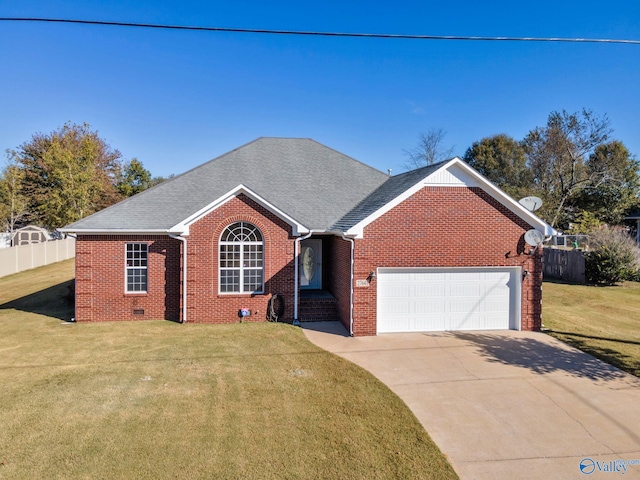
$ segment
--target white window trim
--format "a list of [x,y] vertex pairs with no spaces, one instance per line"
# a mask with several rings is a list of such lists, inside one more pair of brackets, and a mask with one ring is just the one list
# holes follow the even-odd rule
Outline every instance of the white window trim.
[[[125,253],[124,270],[124,290],[126,295],[144,294],[148,294],[149,282],[148,266],[149,260],[149,244],[145,242],[126,242],[124,246]],[[146,250],[146,261],[147,265],[143,267],[137,266],[133,266],[129,267],[127,263],[128,261],[128,253],[127,249],[128,245],[135,245],[133,244],[144,245]],[[135,269],[140,269],[142,268],[146,270],[146,290],[129,290],[128,277],[128,273],[129,269]]]
[[[259,228],[254,223],[242,221],[237,221],[226,226],[221,233],[218,243],[218,295],[257,295],[264,294],[265,272],[265,259],[264,236]],[[250,269],[257,269],[254,267],[228,267],[222,268],[221,263],[222,245],[240,245],[240,261],[242,262],[244,255],[244,246],[257,245],[262,245],[262,281],[260,286],[260,290],[244,291],[244,271]],[[251,225],[260,235],[263,241],[222,241],[223,234],[233,225],[238,223]],[[240,291],[227,291],[223,292],[221,289],[221,272],[224,270],[236,270],[240,271],[239,280]]]

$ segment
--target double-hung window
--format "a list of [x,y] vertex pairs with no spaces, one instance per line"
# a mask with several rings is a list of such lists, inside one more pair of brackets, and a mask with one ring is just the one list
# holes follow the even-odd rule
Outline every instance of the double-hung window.
[[126,293],[143,293],[147,292],[148,282],[148,243],[126,243]]
[[222,233],[219,244],[219,293],[263,293],[264,286],[263,249],[263,238],[259,229],[250,223],[238,222],[227,227]]

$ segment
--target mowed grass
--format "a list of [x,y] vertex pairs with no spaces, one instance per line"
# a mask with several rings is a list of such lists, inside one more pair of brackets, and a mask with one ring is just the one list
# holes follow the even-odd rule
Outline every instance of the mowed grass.
[[73,272],[72,260],[0,279],[0,479],[68,478],[87,479],[147,478],[222,479],[298,478],[339,479],[412,478],[457,478],[450,465],[407,407],[395,395],[368,372],[309,343],[300,328],[282,324],[182,325],[165,321],[64,324],[74,313],[65,299]]
[[636,376],[640,376],[640,283],[627,282],[620,286],[600,287],[567,284],[551,282],[545,282],[543,286],[543,324],[549,334]]

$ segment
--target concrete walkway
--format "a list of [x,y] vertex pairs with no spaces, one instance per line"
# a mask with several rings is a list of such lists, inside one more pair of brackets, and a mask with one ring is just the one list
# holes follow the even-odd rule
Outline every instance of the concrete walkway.
[[640,380],[541,333],[515,331],[460,333],[387,334],[374,337],[350,338],[339,322],[303,323],[304,332],[312,343],[347,359],[371,372],[394,391],[411,409],[463,479],[538,479],[617,478],[627,469],[622,478],[640,478]]

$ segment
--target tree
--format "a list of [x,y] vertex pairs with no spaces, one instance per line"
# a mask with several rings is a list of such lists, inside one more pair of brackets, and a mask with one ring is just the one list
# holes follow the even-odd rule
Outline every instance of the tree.
[[120,199],[115,185],[121,172],[121,153],[113,149],[86,123],[79,125],[68,123],[50,134],[34,134],[31,140],[21,145],[17,152],[13,152],[24,177],[21,190],[23,194],[29,198],[29,210],[34,220],[46,228],[55,229],[78,220],[116,202]]
[[3,231],[7,231],[11,233],[22,223],[26,221],[28,217],[28,200],[21,192],[21,187],[24,175],[16,163],[15,157],[11,151],[7,151],[8,163],[0,176],[0,224]]
[[574,235],[588,235],[606,226],[592,213],[588,211],[582,211],[576,215],[576,220],[572,223],[568,233]]
[[474,142],[466,151],[463,160],[516,199],[528,195],[533,186],[533,173],[528,169],[525,152],[520,142],[505,134],[499,134],[484,138],[478,142]]
[[588,110],[577,113],[570,114],[563,110],[562,112],[552,112],[548,118],[547,125],[530,131],[523,141],[529,167],[533,174],[536,190],[545,202],[540,214],[554,227],[561,223],[566,224],[574,218],[576,212],[569,200],[581,190],[589,186],[598,187],[606,180],[611,178],[609,170],[589,169],[588,160],[598,146],[607,141],[611,132],[610,123],[607,117],[598,117]]
[[404,152],[408,159],[403,166],[408,170],[429,166],[447,159],[451,157],[454,147],[444,148],[443,143],[446,133],[442,128],[432,128],[426,132],[419,133],[418,144],[411,150],[405,150]]
[[621,141],[614,141],[597,146],[587,162],[587,173],[592,182],[586,185],[570,202],[576,209],[591,212],[602,222],[610,224],[617,224],[622,221],[626,213],[636,205],[640,191],[640,178],[638,173],[639,163],[630,153]]
[[146,169],[140,161],[134,158],[130,161],[125,163],[123,168],[122,177],[117,185],[117,189],[122,196],[129,197],[143,191],[152,186],[152,180],[151,173]]
[[156,176],[151,178],[149,187],[152,187],[161,183],[167,180],[171,179],[175,177],[175,174],[170,174],[170,175],[166,177],[160,176]]

